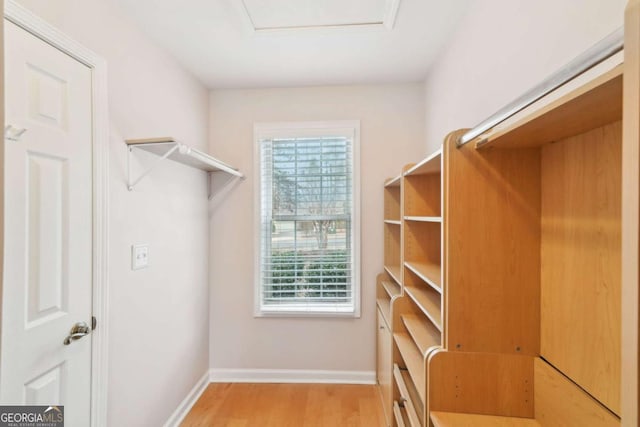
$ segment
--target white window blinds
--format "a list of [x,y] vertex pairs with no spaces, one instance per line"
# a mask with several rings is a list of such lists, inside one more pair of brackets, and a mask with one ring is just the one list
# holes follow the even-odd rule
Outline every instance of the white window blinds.
[[354,137],[340,136],[313,136],[308,137],[268,137],[258,139],[260,155],[260,309],[263,313],[274,312],[303,312],[354,313],[355,252],[354,247]]

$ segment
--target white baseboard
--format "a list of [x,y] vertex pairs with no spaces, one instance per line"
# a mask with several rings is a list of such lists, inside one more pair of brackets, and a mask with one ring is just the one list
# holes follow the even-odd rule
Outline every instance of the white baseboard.
[[210,375],[207,371],[195,385],[185,398],[180,404],[164,425],[164,427],[178,427],[183,420],[200,397],[209,384],[210,382]]
[[376,375],[374,371],[341,371],[319,370],[298,370],[276,369],[211,369],[209,378],[210,382],[270,383],[320,383],[343,384],[376,384]]

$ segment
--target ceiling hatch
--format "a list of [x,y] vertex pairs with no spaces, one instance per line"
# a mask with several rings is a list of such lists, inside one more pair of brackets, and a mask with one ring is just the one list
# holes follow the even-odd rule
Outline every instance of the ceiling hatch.
[[237,0],[241,3],[254,32],[286,31],[312,29],[370,28],[383,28],[392,29],[399,6],[400,0],[272,0],[268,1],[260,0]]

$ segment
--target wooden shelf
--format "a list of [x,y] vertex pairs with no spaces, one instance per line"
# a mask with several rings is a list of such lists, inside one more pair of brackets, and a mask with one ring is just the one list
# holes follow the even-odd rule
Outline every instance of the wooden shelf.
[[444,412],[434,412],[429,415],[433,423],[434,427],[467,427],[471,426],[476,427],[540,427],[541,425],[537,420],[528,418],[506,417],[482,415]]
[[406,411],[404,407],[400,407],[397,401],[393,401],[393,411],[396,422],[396,427],[411,427]]
[[426,222],[430,222],[441,223],[442,221],[442,217],[440,216],[405,216],[404,219],[405,221]]
[[[441,223],[417,221],[405,221],[403,228],[404,261],[418,267],[419,272],[415,273],[423,275],[422,280],[430,281],[439,288],[441,283],[439,268],[428,267],[441,265],[442,255],[442,228]],[[419,269],[424,265],[424,272]]]
[[425,391],[425,373],[424,358],[423,358],[411,337],[406,333],[399,332],[401,333],[394,333],[394,339],[401,356],[408,370],[413,383],[423,404],[426,400]]
[[382,298],[377,298],[376,301],[377,305],[381,311],[384,317],[388,324],[390,319],[391,313],[391,303],[390,299]]
[[413,339],[422,354],[426,355],[428,351],[434,347],[439,347],[441,344],[441,334],[431,323],[416,315],[407,314],[400,316],[409,334]]
[[429,156],[405,172],[403,176],[413,176],[420,175],[433,174],[440,173],[441,169],[442,150],[440,149]]
[[385,224],[396,225],[400,226],[401,224],[401,220],[391,220],[385,219],[384,222]]
[[400,186],[393,186],[389,187],[385,187],[384,192],[384,214],[383,219],[393,221],[398,221],[400,224],[401,216],[401,190]]
[[402,176],[400,175],[397,176],[393,178],[391,178],[386,181],[385,182],[384,186],[387,187],[399,187]]
[[414,273],[421,279],[437,291],[437,292],[442,293],[441,282],[442,273],[440,265],[426,263],[414,262],[405,262],[405,266]]
[[431,217],[438,217],[442,215],[441,205],[442,179],[439,173],[425,175],[412,175],[406,176],[403,182],[404,188],[403,215],[410,217],[418,217],[422,216]]
[[386,281],[382,281],[381,283],[383,288],[389,296],[391,298],[392,298],[401,294],[401,289],[400,285],[394,282]]
[[414,287],[409,287],[405,286],[405,290],[407,294],[425,314],[439,331],[442,331],[441,310],[441,295],[430,288]]
[[398,365],[394,364],[393,376],[401,396],[405,400],[404,405],[412,425],[423,426],[422,422],[424,407],[410,377],[408,370],[404,369],[400,369]]
[[537,146],[564,139],[571,136],[581,134],[588,131],[622,119],[622,80],[623,66],[621,65],[604,74],[546,106],[505,128],[498,129],[477,143],[476,147],[526,147]]
[[384,265],[389,268],[389,272],[400,285],[401,282],[401,271],[400,271],[402,251],[401,244],[401,227],[396,225],[384,223]]
[[401,270],[399,266],[391,266],[385,265],[384,268],[386,271],[396,282],[399,286],[401,283]]

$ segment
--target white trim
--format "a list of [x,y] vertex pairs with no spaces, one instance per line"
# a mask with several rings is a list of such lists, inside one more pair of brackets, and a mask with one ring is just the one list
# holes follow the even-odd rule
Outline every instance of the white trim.
[[252,35],[262,36],[277,35],[309,34],[318,35],[331,35],[337,32],[349,34],[356,34],[366,32],[387,32],[393,30],[399,10],[401,0],[386,0],[385,10],[381,21],[375,22],[367,22],[348,24],[322,25],[296,26],[272,27],[257,27],[244,0],[235,0],[233,4],[242,21],[247,32]]
[[244,383],[307,383],[330,384],[361,384],[372,385],[376,384],[376,376],[375,371],[344,371],[322,370],[300,370],[278,369],[210,369],[210,382],[215,383],[227,382]]
[[5,0],[4,11],[5,18],[90,68],[92,72],[93,144],[93,301],[93,315],[97,318],[98,324],[92,335],[91,426],[102,427],[107,425],[108,338],[108,193],[109,130],[108,111],[107,70],[106,62],[102,58],[17,3],[13,0]]
[[164,427],[178,427],[201,396],[206,389],[210,382],[210,372],[205,372],[201,378],[197,382],[191,390],[164,424]]
[[388,30],[392,30],[395,24],[400,5],[400,0],[387,0],[387,9],[384,17],[383,24]]
[[[362,222],[360,192],[361,187],[360,166],[360,120],[337,120],[333,121],[268,122],[254,122],[254,317],[342,317],[359,318],[361,314],[361,228]],[[352,272],[353,284],[353,309],[348,312],[340,312],[330,307],[323,311],[285,310],[279,311],[275,308],[271,310],[262,310],[261,305],[262,296],[260,275],[261,267],[261,172],[260,139],[271,137],[297,137],[302,136],[343,136],[352,137],[353,181],[352,195],[353,209],[352,251],[354,267]]]

